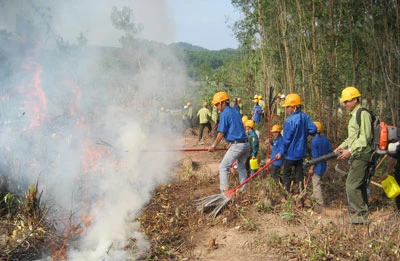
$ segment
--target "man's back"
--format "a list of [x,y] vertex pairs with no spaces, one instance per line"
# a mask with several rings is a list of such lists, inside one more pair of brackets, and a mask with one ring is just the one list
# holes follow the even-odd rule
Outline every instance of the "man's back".
[[317,128],[311,120],[308,115],[299,110],[296,111],[286,119],[284,126],[283,135],[284,143],[286,154],[286,158],[290,160],[298,160],[304,158],[307,152],[307,139],[308,135],[313,135],[317,132]]
[[199,118],[199,120],[200,124],[209,122],[210,116],[211,118],[211,112],[207,109],[209,108],[204,107],[198,111],[197,115]]

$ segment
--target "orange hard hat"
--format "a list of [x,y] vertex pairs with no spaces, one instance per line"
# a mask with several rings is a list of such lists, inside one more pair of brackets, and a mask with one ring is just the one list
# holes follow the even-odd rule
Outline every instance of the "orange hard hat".
[[357,88],[351,86],[344,88],[341,95],[340,102],[343,103],[343,102],[352,100],[353,98],[360,97],[361,95],[361,94]]
[[302,104],[302,102],[301,98],[298,94],[294,93],[293,93],[286,95],[285,101],[283,107],[293,106],[297,106]]
[[317,127],[317,131],[319,132],[323,130],[323,126],[321,122],[317,121],[314,121],[314,123]]
[[213,105],[226,101],[228,101],[230,99],[227,93],[222,91],[220,92],[218,92],[215,94],[214,95],[212,102]]
[[281,132],[282,130],[282,126],[278,124],[274,125],[273,124],[271,131],[272,132]]
[[245,127],[249,127],[253,128],[254,126],[254,121],[252,120],[247,120],[244,124]]
[[242,123],[245,124],[245,122],[249,119],[247,115],[243,115],[242,119]]

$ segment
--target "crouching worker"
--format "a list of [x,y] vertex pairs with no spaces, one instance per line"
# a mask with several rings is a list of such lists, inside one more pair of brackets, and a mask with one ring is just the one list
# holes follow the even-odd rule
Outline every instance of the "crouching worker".
[[[219,167],[220,181],[220,189],[222,193],[227,190],[229,190],[229,171],[234,161],[237,160],[237,170],[239,174],[239,182],[242,183],[247,178],[246,165],[246,161],[250,152],[250,148],[243,124],[240,112],[229,105],[229,95],[225,92],[217,92],[213,97],[212,103],[218,110],[220,117],[217,132],[217,136],[212,145],[208,150],[209,152],[213,152],[223,138],[230,143],[229,147],[222,160]],[[241,186],[240,191],[244,190],[246,186]]]
[[256,167],[253,167],[250,161],[251,160],[256,160],[257,162],[257,156],[259,148],[259,141],[258,136],[255,132],[253,128],[254,128],[254,121],[252,120],[247,120],[244,125],[245,127],[248,138],[249,144],[250,142],[251,151],[250,158],[249,156],[248,161],[250,169],[250,173],[253,174],[254,174],[257,169],[258,169],[258,163],[254,165],[257,165]]
[[[273,136],[274,140],[271,143],[272,148],[270,157],[267,161],[267,163],[274,159],[277,154],[282,150],[283,150],[282,145],[283,147],[283,138],[281,134],[282,129],[281,125],[276,124],[272,126],[271,132]],[[283,164],[284,160],[284,156],[279,159],[274,161],[270,167],[270,170],[272,174],[272,178],[276,181],[282,182],[281,175],[280,177],[281,168]]]
[[[321,162],[315,165],[312,165],[309,169],[309,175],[312,175],[313,194],[316,204],[314,207],[315,212],[320,213],[322,212],[324,203],[321,186],[321,179],[322,175],[326,172],[327,168],[327,161]],[[311,144],[311,154],[313,159],[327,154],[332,152],[332,146],[330,142],[326,136],[322,135],[323,127],[321,122],[315,121],[314,123],[317,127],[317,135],[312,139]]]

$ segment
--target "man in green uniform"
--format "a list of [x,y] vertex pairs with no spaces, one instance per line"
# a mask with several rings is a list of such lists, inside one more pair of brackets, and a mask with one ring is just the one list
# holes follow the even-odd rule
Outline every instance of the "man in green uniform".
[[241,102],[241,98],[239,97],[237,98],[239,109],[240,107],[240,114],[243,115],[243,104]]
[[210,124],[211,117],[211,113],[207,107],[207,102],[204,102],[203,104],[203,108],[198,111],[197,115],[199,118],[200,127],[198,137],[198,143],[201,144],[202,137],[203,135],[203,131],[205,127],[208,129],[208,133],[211,132],[211,122]]
[[355,224],[368,224],[368,206],[367,183],[365,176],[370,159],[371,161],[373,135],[372,131],[371,116],[367,111],[361,111],[361,120],[359,125],[356,120],[356,113],[361,108],[360,101],[361,93],[354,87],[346,87],[342,92],[340,102],[344,104],[345,109],[350,112],[351,116],[348,125],[348,136],[335,150],[335,152],[341,152],[337,159],[345,160],[346,159],[350,159],[350,167],[346,181],[346,191],[348,199],[349,209],[356,213],[350,218],[350,223]]

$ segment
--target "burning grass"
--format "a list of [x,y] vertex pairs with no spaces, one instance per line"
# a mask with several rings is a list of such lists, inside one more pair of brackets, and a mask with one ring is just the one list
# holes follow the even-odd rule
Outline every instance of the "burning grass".
[[52,225],[48,222],[47,218],[50,208],[41,202],[41,193],[39,193],[37,184],[29,187],[27,192],[20,198],[14,195],[8,191],[8,187],[5,182],[2,182],[1,190],[0,209],[0,250],[0,260],[36,260],[42,258],[43,253],[50,250],[48,246],[51,245],[55,246],[62,245],[62,240],[57,233]]

